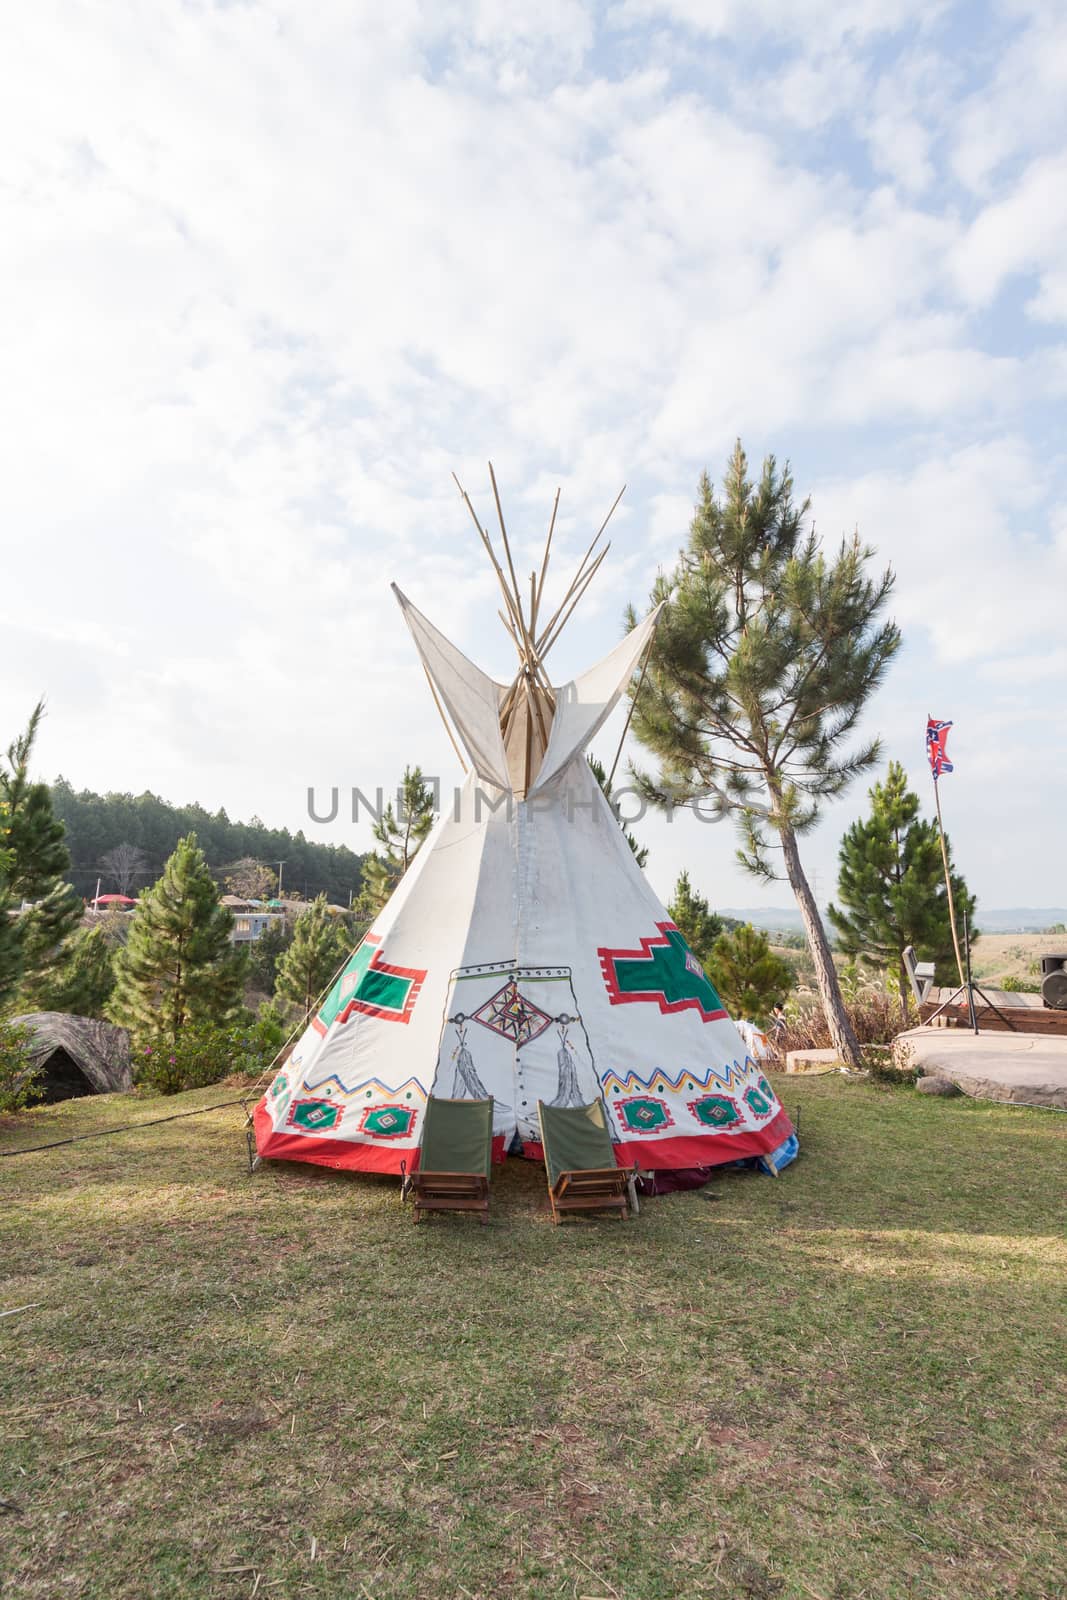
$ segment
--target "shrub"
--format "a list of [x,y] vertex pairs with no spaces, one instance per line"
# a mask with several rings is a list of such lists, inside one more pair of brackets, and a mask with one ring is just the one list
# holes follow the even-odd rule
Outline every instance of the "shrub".
[[[901,1031],[901,1013],[898,999],[883,990],[869,987],[846,1001],[846,1010],[860,1046],[887,1044]],[[801,1012],[791,1005],[787,1009],[786,1027],[775,1042],[782,1053],[794,1050],[829,1049],[833,1044],[822,1007],[817,1005]]]
[[27,1026],[0,1022],[0,1113],[9,1113],[21,1110],[40,1097],[42,1069],[34,1065],[27,1051],[32,1030]]
[[266,1072],[282,1042],[282,1027],[270,1014],[225,1027],[202,1024],[186,1024],[181,1030],[177,1041],[161,1035],[139,1042],[134,1081],[165,1095],[207,1086],[233,1075],[254,1079]]
[[1002,978],[996,986],[1005,992],[1026,993],[1040,993],[1040,985],[1028,982],[1014,975],[1009,975]]

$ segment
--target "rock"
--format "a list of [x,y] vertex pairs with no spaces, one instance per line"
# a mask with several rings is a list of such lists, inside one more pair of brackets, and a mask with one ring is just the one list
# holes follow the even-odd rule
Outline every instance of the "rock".
[[947,1078],[935,1073],[920,1077],[915,1084],[916,1090],[921,1093],[932,1096],[949,1097],[959,1095],[961,1092],[957,1085]]

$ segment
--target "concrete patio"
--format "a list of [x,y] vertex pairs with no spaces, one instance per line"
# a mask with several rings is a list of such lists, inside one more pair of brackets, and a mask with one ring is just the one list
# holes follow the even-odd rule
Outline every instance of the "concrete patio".
[[893,1047],[899,1058],[907,1049],[911,1063],[927,1076],[935,1073],[955,1083],[963,1092],[972,1097],[1067,1110],[1067,1039],[1033,1034],[996,1032],[975,1034],[958,1028],[918,1027],[898,1035]]

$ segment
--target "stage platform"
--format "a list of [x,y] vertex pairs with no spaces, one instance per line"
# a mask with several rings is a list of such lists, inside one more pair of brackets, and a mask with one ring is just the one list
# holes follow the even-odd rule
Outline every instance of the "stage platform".
[[988,1032],[976,1034],[961,1027],[920,1027],[899,1034],[894,1043],[895,1052],[908,1046],[910,1062],[928,1076],[932,1071],[951,1080],[967,1095],[977,1098],[1067,1110],[1067,1038],[1035,1033]]

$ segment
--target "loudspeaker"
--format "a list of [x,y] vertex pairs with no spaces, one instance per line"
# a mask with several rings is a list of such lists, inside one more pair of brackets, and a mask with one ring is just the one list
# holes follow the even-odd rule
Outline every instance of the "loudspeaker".
[[1042,976],[1041,992],[1045,1006],[1054,1009],[1067,1010],[1067,954],[1051,954],[1040,957]]

